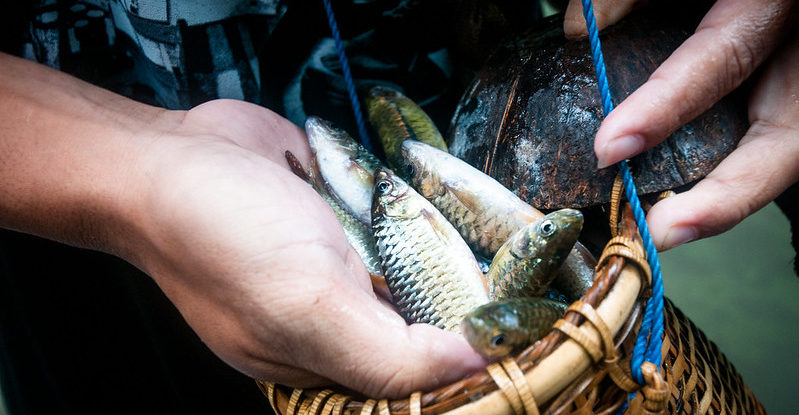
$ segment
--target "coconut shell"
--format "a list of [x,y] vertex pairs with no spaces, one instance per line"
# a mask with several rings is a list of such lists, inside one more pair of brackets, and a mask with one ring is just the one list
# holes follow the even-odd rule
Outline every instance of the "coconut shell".
[[[461,100],[451,123],[448,140],[451,152],[492,176],[533,205],[542,209],[591,206],[608,202],[617,168],[613,167],[597,170],[593,141],[603,116],[588,40],[566,41],[562,29],[562,15],[547,20],[538,28],[499,47],[489,59]],[[745,91],[736,91],[675,132],[661,144],[631,160],[631,168],[640,194],[659,192],[689,184],[703,177],[734,149],[748,127]],[[707,9],[707,3],[697,5],[662,2],[636,11],[600,34],[612,96],[616,104],[620,102],[648,79],[649,75],[693,32]]]

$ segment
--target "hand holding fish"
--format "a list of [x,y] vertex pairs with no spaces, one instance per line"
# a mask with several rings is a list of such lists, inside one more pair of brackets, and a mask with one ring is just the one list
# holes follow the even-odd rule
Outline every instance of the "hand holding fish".
[[[664,250],[700,238],[715,235],[730,228],[771,201],[799,179],[799,99],[799,76],[795,70],[799,65],[799,33],[796,28],[799,5],[795,0],[764,2],[746,0],[722,0],[715,3],[692,36],[655,71],[647,82],[627,98],[604,120],[595,140],[595,150],[601,168],[642,152],[658,144],[684,123],[705,111],[761,68],[758,81],[750,97],[749,118],[751,126],[736,150],[691,190],[657,203],[648,214],[650,229],[659,249]],[[595,1],[595,10],[600,28],[612,23],[628,12],[633,1]],[[568,37],[586,35],[579,1],[571,0],[564,27]]]
[[126,259],[151,275],[203,341],[223,360],[248,375],[296,386],[317,386],[334,382],[371,395],[397,397],[452,381],[485,364],[461,336],[424,325],[409,325],[374,294],[365,267],[348,243],[337,220],[324,201],[289,170],[283,155],[288,149],[304,163],[310,159],[307,139],[301,130],[275,113],[253,104],[228,100],[211,101],[190,111],[169,111],[144,105],[31,62],[0,54],[0,106],[2,114],[0,189],[0,225],[82,247],[105,251]]
[[155,278],[197,333],[225,362],[254,377],[304,387],[334,382],[374,396],[399,396],[457,379],[483,363],[462,337],[423,325],[409,325],[374,294],[369,277],[359,257],[348,244],[339,223],[323,200],[287,168],[283,153],[288,149],[304,163],[310,158],[304,133],[286,120],[258,106],[234,101],[218,101],[205,104],[188,112],[180,128],[192,136],[163,148],[163,177],[151,222],[157,232],[151,257],[143,262],[143,268]]

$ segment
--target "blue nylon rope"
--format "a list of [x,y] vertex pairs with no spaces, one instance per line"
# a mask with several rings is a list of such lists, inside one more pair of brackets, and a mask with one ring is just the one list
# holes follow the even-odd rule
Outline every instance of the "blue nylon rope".
[[[652,295],[647,304],[639,333],[634,346],[631,362],[632,376],[642,386],[645,382],[642,375],[640,366],[645,360],[654,364],[659,370],[660,366],[663,325],[663,285],[660,264],[655,246],[649,231],[628,165],[626,161],[622,161],[617,164],[622,176],[626,195],[631,205],[647,255],[647,259],[652,272]],[[593,60],[605,116],[613,110],[613,104],[610,94],[600,42],[591,0],[582,0],[583,11],[586,21]]]
[[324,5],[327,15],[330,28],[333,36],[339,59],[342,67],[342,71],[353,111],[359,131],[361,141],[364,147],[371,152],[372,150],[359,100],[356,92],[348,61],[345,52],[338,27],[330,1],[331,0],[323,0]]

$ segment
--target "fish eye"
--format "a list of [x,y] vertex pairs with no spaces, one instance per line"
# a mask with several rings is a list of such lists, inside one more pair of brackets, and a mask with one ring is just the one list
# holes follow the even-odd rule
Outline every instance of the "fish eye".
[[381,181],[377,183],[376,187],[378,191],[382,194],[386,194],[387,193],[391,190],[392,186],[391,182],[385,181]]
[[492,338],[491,343],[492,347],[498,347],[504,344],[506,339],[505,334],[498,334]]
[[405,167],[409,178],[415,175],[415,168],[413,164],[414,163],[407,163]]
[[556,228],[555,224],[550,220],[547,220],[541,223],[540,229],[543,235],[545,236],[549,236],[555,232]]

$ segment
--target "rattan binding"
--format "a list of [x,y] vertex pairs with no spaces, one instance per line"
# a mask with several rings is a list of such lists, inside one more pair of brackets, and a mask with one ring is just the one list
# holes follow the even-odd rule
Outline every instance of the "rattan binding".
[[667,300],[664,307],[666,327],[663,344],[663,361],[659,373],[652,367],[645,371],[649,382],[643,389],[630,378],[629,361],[650,277],[630,209],[624,207],[618,234],[606,247],[595,273],[594,285],[579,302],[575,302],[550,334],[515,357],[488,366],[486,370],[463,380],[430,392],[417,392],[405,399],[391,400],[350,397],[332,390],[301,390],[262,381],[257,382],[277,414],[378,414],[382,415],[439,414],[612,414],[626,401],[629,391],[639,391],[625,413],[762,414],[766,412],[727,359],[688,319]]

